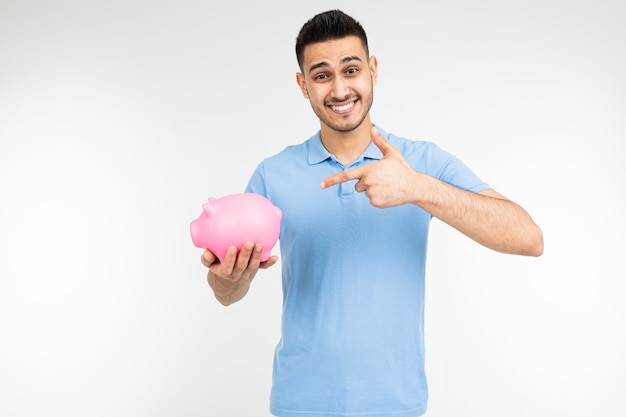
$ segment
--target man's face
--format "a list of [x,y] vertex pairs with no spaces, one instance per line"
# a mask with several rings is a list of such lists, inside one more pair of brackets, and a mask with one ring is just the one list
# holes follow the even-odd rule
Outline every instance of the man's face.
[[309,99],[314,112],[323,124],[338,132],[348,132],[358,128],[368,115],[373,101],[373,88],[377,80],[377,62],[375,57],[368,58],[359,37],[351,36],[344,38],[307,45],[304,51],[303,73],[297,73],[297,80],[305,98]]

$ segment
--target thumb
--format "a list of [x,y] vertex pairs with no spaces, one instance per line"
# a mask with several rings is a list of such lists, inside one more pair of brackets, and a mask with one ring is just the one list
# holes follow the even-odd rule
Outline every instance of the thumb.
[[372,126],[370,133],[371,139],[373,143],[377,146],[384,156],[386,156],[393,152],[394,148],[380,133],[376,128],[377,127]]
[[213,253],[208,250],[205,250],[202,255],[201,257],[201,261],[204,266],[209,267],[214,263],[216,262],[217,258]]

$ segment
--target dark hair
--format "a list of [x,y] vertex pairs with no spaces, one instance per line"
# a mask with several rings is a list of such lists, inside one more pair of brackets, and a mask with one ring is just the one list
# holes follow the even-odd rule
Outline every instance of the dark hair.
[[305,47],[310,44],[343,38],[349,36],[357,36],[361,41],[365,50],[367,57],[369,57],[369,53],[366,33],[360,23],[340,10],[330,10],[316,15],[304,24],[297,37],[295,47],[298,64],[302,71]]

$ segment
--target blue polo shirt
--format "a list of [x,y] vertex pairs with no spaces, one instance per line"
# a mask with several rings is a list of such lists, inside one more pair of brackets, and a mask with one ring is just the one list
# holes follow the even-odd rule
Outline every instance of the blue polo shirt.
[[[431,215],[413,204],[383,209],[373,207],[365,194],[354,191],[355,180],[320,190],[319,181],[333,174],[379,160],[383,155],[373,143],[349,166],[345,166],[323,147],[319,132],[303,143],[288,147],[278,154],[262,161],[251,178],[246,191],[264,195],[283,211],[280,235],[280,253],[282,262],[283,311],[281,339],[275,351],[270,411],[279,417],[378,417],[415,417],[425,413],[428,395],[424,364],[424,279],[428,229]],[[412,168],[471,192],[478,192],[490,188],[459,160],[430,142],[412,141],[378,130],[401,151]]]

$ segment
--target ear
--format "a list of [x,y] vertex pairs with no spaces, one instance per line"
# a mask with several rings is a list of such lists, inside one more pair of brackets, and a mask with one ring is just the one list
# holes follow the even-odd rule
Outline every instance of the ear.
[[209,198],[208,202],[207,203],[203,203],[202,206],[203,211],[206,216],[207,217],[211,217],[211,216],[215,211],[214,201],[217,199],[213,198]]
[[274,210],[276,218],[280,219],[278,220],[282,219],[282,213],[281,209],[275,206],[274,205]]
[[304,76],[302,73],[298,72],[297,74],[296,72],[296,79],[297,83],[300,88],[304,98],[309,100],[309,96]]
[[377,84],[378,70],[378,65],[377,58],[373,55],[368,59],[368,64],[372,81],[372,84],[375,86]]

